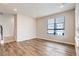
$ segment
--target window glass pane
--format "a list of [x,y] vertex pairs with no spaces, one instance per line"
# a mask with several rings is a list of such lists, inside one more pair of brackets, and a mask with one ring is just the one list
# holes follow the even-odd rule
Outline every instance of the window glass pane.
[[50,24],[54,23],[54,18],[48,20],[48,24]]
[[54,34],[54,30],[48,30],[49,35],[50,34]]
[[48,29],[54,29],[54,23],[50,24],[48,24]]
[[60,23],[64,22],[64,16],[58,16],[60,17],[56,17],[56,23]]
[[64,35],[64,30],[56,30],[56,35]]
[[64,23],[56,23],[56,29],[64,29]]
[[47,26],[48,30],[48,34],[51,35],[49,34],[58,35],[64,35],[64,16],[61,16],[57,17],[55,19],[53,18],[48,20],[48,28]]
[[54,29],[54,19],[49,19],[48,22],[48,29]]

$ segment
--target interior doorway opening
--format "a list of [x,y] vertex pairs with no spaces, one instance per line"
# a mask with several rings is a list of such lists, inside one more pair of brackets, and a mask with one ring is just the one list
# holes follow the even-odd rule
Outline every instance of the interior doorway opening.
[[16,20],[15,16],[17,16],[13,14],[9,14],[3,13],[4,14],[0,14],[0,44],[8,43],[11,42],[16,41],[16,23],[15,25],[16,21],[15,23]]

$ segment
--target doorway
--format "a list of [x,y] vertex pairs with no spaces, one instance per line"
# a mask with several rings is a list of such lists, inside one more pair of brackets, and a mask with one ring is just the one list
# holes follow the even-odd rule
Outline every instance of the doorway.
[[[3,30],[3,41],[4,43],[8,43],[11,42],[16,41],[15,36],[15,15],[11,14],[1,13],[0,16],[0,25],[2,26]],[[2,37],[0,35],[0,39],[2,42]],[[1,31],[0,33],[1,35]],[[1,42],[0,41],[0,43],[1,43]]]

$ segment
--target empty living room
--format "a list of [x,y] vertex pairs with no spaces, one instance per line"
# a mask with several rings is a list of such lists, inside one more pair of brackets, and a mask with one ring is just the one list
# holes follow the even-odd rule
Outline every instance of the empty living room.
[[79,4],[77,3],[0,3],[0,56],[79,56]]

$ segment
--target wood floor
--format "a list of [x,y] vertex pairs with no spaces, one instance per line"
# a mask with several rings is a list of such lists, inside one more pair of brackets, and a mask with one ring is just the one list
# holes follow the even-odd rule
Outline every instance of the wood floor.
[[40,39],[32,39],[34,40],[29,40],[22,42],[16,43],[18,42],[13,42],[5,44],[3,45],[5,46],[1,46],[0,44],[0,55],[3,56],[75,56],[75,47],[70,45],[62,44],[48,41]]

